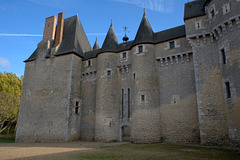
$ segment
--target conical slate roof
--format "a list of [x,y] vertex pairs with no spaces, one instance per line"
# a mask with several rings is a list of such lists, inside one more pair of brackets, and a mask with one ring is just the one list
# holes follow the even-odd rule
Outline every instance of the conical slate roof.
[[74,53],[79,55],[83,57],[84,55],[83,53],[92,49],[84,30],[80,21],[78,17],[78,15],[71,17],[64,20],[64,21],[63,40],[56,54],[54,55],[60,55],[73,52]]
[[138,29],[138,31],[135,38],[133,45],[136,45],[142,43],[153,43],[154,35],[154,33],[149,22],[145,13],[145,9],[144,12],[140,25]]
[[111,24],[106,37],[103,44],[102,49],[102,51],[106,52],[109,51],[114,51],[118,50],[118,40],[117,40],[115,32],[111,21]]
[[97,39],[97,37],[93,47],[93,50],[98,49],[99,49],[99,45]]

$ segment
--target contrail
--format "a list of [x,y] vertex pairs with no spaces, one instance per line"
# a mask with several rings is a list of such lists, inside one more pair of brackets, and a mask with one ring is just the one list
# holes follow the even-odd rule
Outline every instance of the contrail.
[[[4,33],[0,33],[0,37],[41,37],[44,35],[36,34],[12,34]],[[104,36],[107,34],[105,33],[88,33],[85,35],[90,36]],[[116,33],[116,35],[121,35],[124,33]]]
[[34,37],[40,37],[43,35],[37,34],[12,34],[4,33],[0,33],[0,36],[5,37],[3,36],[8,37],[15,37],[13,36],[18,37],[29,37],[27,36]]

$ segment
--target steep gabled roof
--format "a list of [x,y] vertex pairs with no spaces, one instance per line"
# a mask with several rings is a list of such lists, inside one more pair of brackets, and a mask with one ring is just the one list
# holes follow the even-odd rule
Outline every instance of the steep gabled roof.
[[205,11],[204,7],[205,3],[206,0],[195,0],[197,1],[193,1],[185,4],[184,19],[185,20],[191,18],[200,16],[205,15]]
[[80,21],[78,17],[78,15],[71,17],[64,20],[64,24],[63,37],[62,41],[56,54],[54,55],[60,55],[72,52],[82,57],[84,56],[83,53],[87,51],[91,50],[91,47],[84,30]]
[[134,39],[133,45],[136,45],[142,43],[153,43],[154,32],[153,31],[149,22],[145,13],[145,10],[140,24],[140,25],[138,29],[138,31],[136,35],[135,40]]
[[106,37],[103,44],[102,48],[102,52],[112,51],[116,51],[118,48],[118,42],[113,26],[111,21],[111,24]]
[[97,37],[93,47],[93,50],[99,49],[99,45],[97,39]]

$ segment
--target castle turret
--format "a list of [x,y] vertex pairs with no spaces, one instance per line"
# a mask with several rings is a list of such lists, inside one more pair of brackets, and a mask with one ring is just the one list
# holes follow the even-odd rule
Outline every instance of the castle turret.
[[131,141],[136,142],[141,142],[145,143],[154,142],[159,142],[161,137],[160,130],[159,95],[158,84],[158,80],[156,64],[155,55],[154,45],[150,44],[153,40],[153,32],[151,27],[146,16],[145,12],[144,12],[141,23],[134,41],[135,46],[132,49],[132,71],[133,75],[132,88],[132,105],[131,128]]
[[109,30],[103,44],[102,49],[103,53],[98,55],[97,66],[98,70],[97,75],[96,98],[96,118],[95,137],[97,141],[103,141],[107,142],[112,141],[119,141],[120,136],[119,129],[119,104],[120,106],[119,96],[120,96],[118,84],[118,71],[116,66],[117,62],[117,58],[118,54],[112,53],[118,48],[118,43],[113,27],[112,22],[109,29]]
[[99,45],[97,39],[97,37],[93,47],[94,51],[96,49],[99,49]]

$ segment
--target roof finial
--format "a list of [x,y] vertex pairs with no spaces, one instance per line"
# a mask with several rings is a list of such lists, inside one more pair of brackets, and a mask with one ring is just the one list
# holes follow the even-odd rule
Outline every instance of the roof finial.
[[144,10],[144,17],[146,15],[145,11],[145,7]]
[[111,27],[112,25],[112,18],[111,20]]

